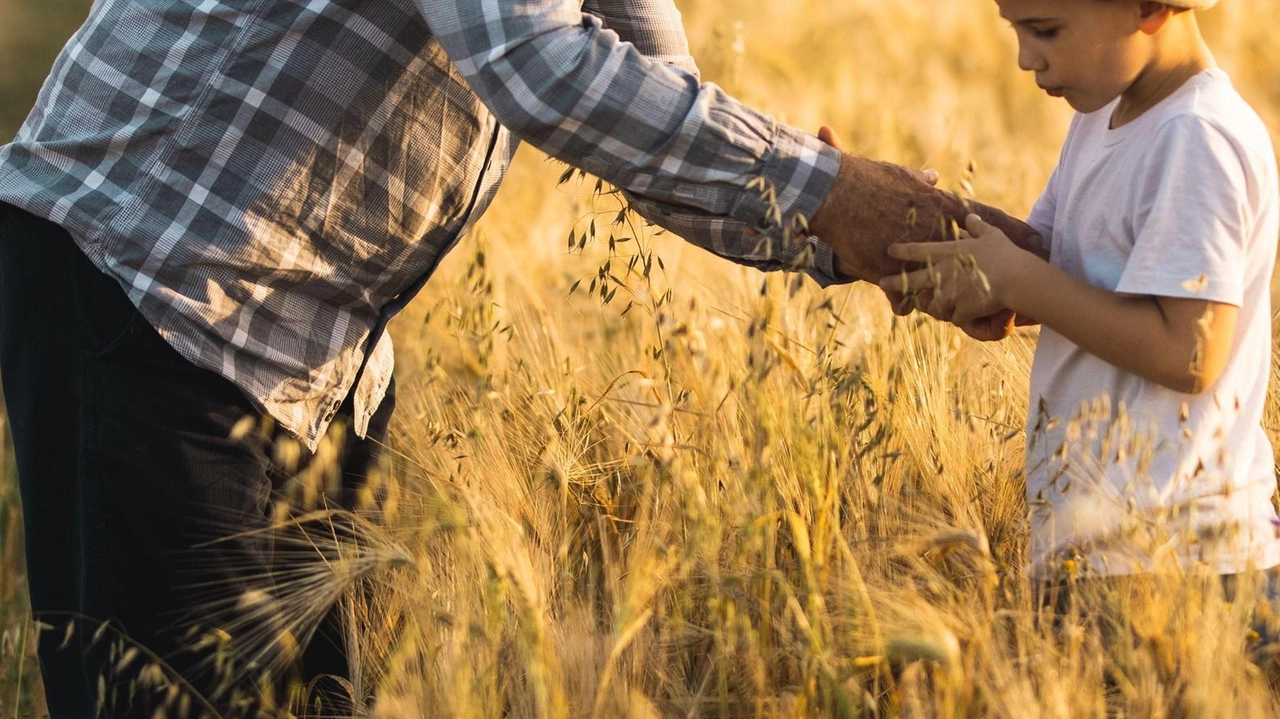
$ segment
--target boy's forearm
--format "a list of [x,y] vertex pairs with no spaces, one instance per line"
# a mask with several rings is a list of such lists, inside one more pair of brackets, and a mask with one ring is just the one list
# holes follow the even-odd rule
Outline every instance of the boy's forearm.
[[1195,392],[1203,387],[1195,367],[1196,341],[1194,334],[1170,325],[1159,302],[1153,297],[1123,295],[1088,284],[1036,258],[1029,258],[1001,284],[1000,300],[1021,316],[1032,317],[1092,354],[1121,369],[1181,392]]

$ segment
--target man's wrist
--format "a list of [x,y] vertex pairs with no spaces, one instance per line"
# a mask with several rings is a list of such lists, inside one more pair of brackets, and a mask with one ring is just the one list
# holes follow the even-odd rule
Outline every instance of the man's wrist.
[[834,234],[839,231],[839,225],[848,221],[848,209],[843,207],[844,201],[849,195],[849,189],[854,183],[853,179],[857,171],[856,166],[856,158],[829,147],[837,156],[837,173],[833,176],[831,186],[809,222],[810,232],[820,237]]

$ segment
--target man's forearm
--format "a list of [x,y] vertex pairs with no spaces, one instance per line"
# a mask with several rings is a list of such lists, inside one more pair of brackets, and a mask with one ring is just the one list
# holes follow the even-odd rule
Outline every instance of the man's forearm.
[[[652,61],[584,14],[573,0],[419,0],[420,10],[455,64],[495,116],[515,134],[551,155],[646,197],[757,225],[771,217],[812,216],[832,185],[840,155],[811,136],[786,128],[730,98],[714,85],[700,85],[693,76]],[[760,177],[769,191],[750,189]]]

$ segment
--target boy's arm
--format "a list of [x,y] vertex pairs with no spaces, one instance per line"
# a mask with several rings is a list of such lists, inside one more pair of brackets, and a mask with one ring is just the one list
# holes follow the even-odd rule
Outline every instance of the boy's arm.
[[1037,319],[1083,349],[1114,366],[1179,392],[1198,393],[1212,385],[1225,367],[1233,341],[1238,308],[1228,304],[1199,299],[1124,295],[1088,284],[1025,252],[1019,269],[1014,269],[1002,293],[1003,300],[1014,311]]
[[1200,392],[1213,384],[1224,368],[1232,346],[1238,308],[1229,304],[1199,299],[1126,295],[1099,288],[1057,269],[1034,254],[1019,249],[997,229],[971,216],[966,225],[971,238],[944,244],[905,244],[893,246],[889,252],[900,259],[931,263],[931,268],[886,279],[880,284],[888,289],[935,288],[930,314],[943,313],[959,324],[970,319],[963,314],[987,311],[982,307],[962,309],[957,316],[954,301],[961,296],[986,296],[991,303],[1034,318],[1092,354],[1117,367],[1180,392]]

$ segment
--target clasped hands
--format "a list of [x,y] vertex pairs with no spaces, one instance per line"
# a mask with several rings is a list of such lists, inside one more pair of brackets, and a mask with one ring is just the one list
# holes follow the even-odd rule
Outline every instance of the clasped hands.
[[[843,153],[839,172],[827,199],[809,223],[809,230],[831,247],[836,257],[836,269],[847,276],[879,284],[900,315],[917,309],[958,326],[971,336],[981,340],[999,340],[1011,334],[1017,317],[1001,303],[998,287],[1016,276],[1018,263],[1028,258],[1026,252],[1041,253],[1041,239],[1031,227],[995,208],[969,201],[935,187],[937,175]],[[839,139],[825,126],[818,137],[839,150]]]
[[1021,264],[1033,256],[1015,244],[1005,233],[976,214],[969,214],[955,241],[893,244],[887,248],[887,254],[895,259],[914,264],[918,269],[903,271],[880,279],[878,284],[891,299],[908,309],[918,309],[933,317],[953,323],[974,338],[987,341],[1003,339],[1011,333],[1018,319],[1009,306],[1004,290],[1017,281]]

